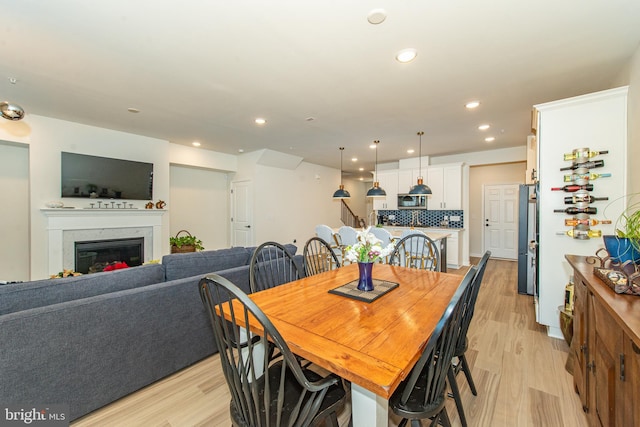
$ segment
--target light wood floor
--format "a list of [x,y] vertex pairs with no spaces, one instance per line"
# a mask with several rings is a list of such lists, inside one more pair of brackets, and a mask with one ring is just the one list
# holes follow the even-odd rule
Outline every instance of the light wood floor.
[[[517,263],[511,261],[489,260],[468,336],[470,346],[467,355],[479,394],[475,397],[471,394],[462,373],[458,377],[467,419],[470,426],[494,427],[533,426],[566,427],[587,425],[578,397],[574,391],[571,375],[564,369],[569,348],[564,341],[547,337],[543,327],[536,325],[532,297],[517,294]],[[229,397],[216,355],[71,423],[73,427],[108,426],[139,426],[150,427],[231,426],[228,411]],[[461,425],[452,399],[446,406],[454,426]],[[349,418],[349,407],[339,415],[341,425],[346,425]],[[390,426],[397,426],[398,419],[391,415]],[[465,274],[466,268],[453,273]]]

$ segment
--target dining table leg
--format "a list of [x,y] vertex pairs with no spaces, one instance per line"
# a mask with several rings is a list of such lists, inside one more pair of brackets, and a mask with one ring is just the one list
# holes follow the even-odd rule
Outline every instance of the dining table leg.
[[388,400],[352,382],[351,385],[351,393],[352,413],[353,427],[384,427],[388,426]]

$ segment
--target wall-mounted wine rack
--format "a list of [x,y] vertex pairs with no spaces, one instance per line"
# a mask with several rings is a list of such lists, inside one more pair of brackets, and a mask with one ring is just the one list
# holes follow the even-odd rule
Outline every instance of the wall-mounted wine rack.
[[594,190],[593,181],[600,178],[610,177],[612,173],[596,173],[591,170],[605,166],[604,160],[593,158],[608,153],[608,151],[593,151],[588,148],[578,148],[569,153],[564,154],[564,160],[572,162],[570,166],[561,168],[560,171],[569,171],[564,177],[565,186],[551,189],[557,191],[563,191],[571,194],[564,197],[564,203],[571,206],[561,209],[555,209],[554,212],[565,213],[573,217],[565,219],[565,225],[573,228],[556,234],[566,235],[575,239],[584,240],[603,235],[601,230],[591,229],[592,225],[611,223],[611,221],[592,219],[591,215],[597,214],[598,208],[590,205],[599,201],[606,201],[609,197],[593,197],[590,192]]

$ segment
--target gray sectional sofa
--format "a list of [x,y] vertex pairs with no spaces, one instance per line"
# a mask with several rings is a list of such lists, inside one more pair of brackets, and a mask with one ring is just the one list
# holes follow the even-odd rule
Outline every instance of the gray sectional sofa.
[[[214,272],[228,279],[249,293],[249,262],[254,248],[235,248],[163,256],[162,263],[75,277],[34,281],[0,286],[0,403],[7,404],[39,405],[44,404],[69,404],[70,416],[73,420],[194,363],[216,352],[210,324],[198,292],[197,283],[206,274]],[[295,253],[296,247],[289,244],[288,251]]]

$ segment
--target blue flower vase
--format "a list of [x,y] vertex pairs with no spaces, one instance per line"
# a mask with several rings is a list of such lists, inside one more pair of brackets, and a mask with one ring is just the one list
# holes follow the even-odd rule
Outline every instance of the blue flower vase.
[[372,277],[372,273],[373,263],[371,262],[358,262],[359,272],[359,278],[358,282],[357,289],[363,291],[371,291],[374,289]]

